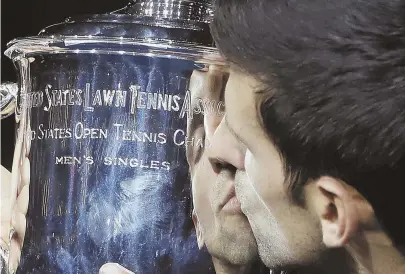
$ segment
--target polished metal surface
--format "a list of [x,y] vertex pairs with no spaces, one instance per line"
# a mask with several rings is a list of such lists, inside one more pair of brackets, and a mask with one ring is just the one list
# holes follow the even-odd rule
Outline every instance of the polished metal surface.
[[186,135],[186,122],[190,111],[187,99],[188,80],[193,70],[198,68],[194,62],[165,58],[129,55],[89,54],[73,54],[60,56],[56,54],[39,56],[24,69],[27,83],[31,88],[27,93],[21,94],[22,109],[29,109],[26,116],[22,115],[21,121],[26,120],[25,139],[30,142],[31,180],[30,184],[29,219],[21,265],[18,273],[30,274],[37,273],[96,273],[103,264],[110,261],[117,262],[138,273],[209,273],[211,263],[206,254],[198,249],[190,217],[190,185],[185,149]]
[[73,18],[47,28],[36,37],[17,39],[10,43],[6,54],[15,63],[20,79],[16,111],[25,146],[29,147],[30,173],[30,197],[24,246],[18,274],[58,274],[97,273],[104,263],[116,262],[136,273],[213,273],[212,260],[207,252],[198,248],[191,218],[191,201],[189,169],[186,159],[185,146],[191,142],[186,135],[186,125],[193,112],[190,108],[188,83],[193,71],[206,68],[216,57],[207,22],[211,5],[208,1],[137,1],[120,10],[110,13]]
[[63,22],[49,26],[40,32],[39,36],[44,37],[57,36],[70,37],[93,36],[91,37],[114,38],[120,39],[127,38],[140,40],[145,39],[157,41],[186,42],[190,44],[206,46],[213,46],[214,42],[210,33],[209,26],[209,22],[212,16],[212,5],[211,1],[203,0],[198,1],[184,0],[145,0],[131,2],[125,7],[121,9],[110,13],[76,16],[68,18]]
[[14,114],[16,104],[16,100],[18,91],[18,85],[15,83],[6,82],[0,84],[0,118],[3,119],[8,117],[13,114]]
[[213,15],[212,5],[212,1],[208,0],[135,0],[125,8],[119,10],[113,13],[129,14],[139,16],[148,16],[156,18],[161,18],[185,20],[190,20],[202,22],[209,22]]

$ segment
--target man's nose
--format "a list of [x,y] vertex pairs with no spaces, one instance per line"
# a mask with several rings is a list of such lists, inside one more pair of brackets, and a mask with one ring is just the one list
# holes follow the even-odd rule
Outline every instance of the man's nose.
[[215,172],[218,173],[224,168],[233,169],[244,169],[245,148],[233,135],[229,130],[223,118],[220,124],[219,124],[211,138],[208,153],[209,160]]

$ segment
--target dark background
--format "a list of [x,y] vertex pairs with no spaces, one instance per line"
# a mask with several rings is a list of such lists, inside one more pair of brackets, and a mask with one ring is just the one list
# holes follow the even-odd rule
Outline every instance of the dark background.
[[[1,82],[10,81],[16,82],[17,76],[12,63],[4,54],[7,43],[11,40],[18,37],[33,36],[38,34],[40,30],[47,26],[64,21],[66,17],[82,14],[97,13],[104,13],[115,10],[126,5],[130,0],[71,0],[67,1],[57,0],[33,0],[29,1],[7,0],[3,0],[1,3]],[[5,166],[7,169],[11,170],[14,146],[15,115],[1,121],[1,165]]]

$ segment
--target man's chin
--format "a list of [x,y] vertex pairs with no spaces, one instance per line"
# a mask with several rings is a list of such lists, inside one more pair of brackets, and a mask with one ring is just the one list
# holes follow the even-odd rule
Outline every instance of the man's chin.
[[244,215],[234,215],[230,216],[227,216],[226,221],[222,226],[222,233],[224,238],[228,238],[231,242],[231,244],[235,244],[241,248],[248,249],[253,249],[257,250],[257,245],[251,228],[249,223]]
[[254,239],[250,234],[242,232],[238,234],[233,234],[231,238],[230,235],[228,235],[220,241],[217,242],[216,246],[218,252],[213,252],[212,254],[216,253],[216,257],[233,265],[244,265],[252,263],[254,261],[259,259],[259,255],[256,243]]

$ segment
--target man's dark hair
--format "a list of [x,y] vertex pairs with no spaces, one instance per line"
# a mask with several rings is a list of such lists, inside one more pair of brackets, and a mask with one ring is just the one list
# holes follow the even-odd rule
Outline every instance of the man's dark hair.
[[405,242],[405,140],[405,0],[342,0],[336,1],[304,0],[217,0],[212,32],[218,46],[225,58],[250,74],[258,77],[264,84],[258,95],[258,112],[263,126],[279,151],[284,162],[291,195],[296,202],[301,202],[302,186],[309,181],[325,175],[341,179],[359,191],[372,204],[379,222],[398,247],[404,246]]

